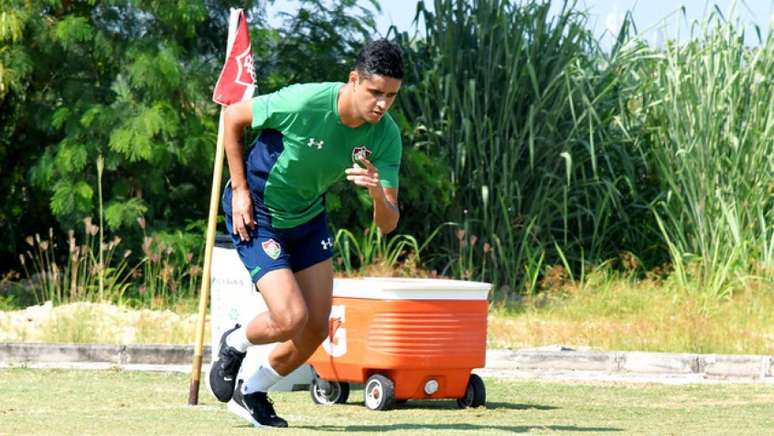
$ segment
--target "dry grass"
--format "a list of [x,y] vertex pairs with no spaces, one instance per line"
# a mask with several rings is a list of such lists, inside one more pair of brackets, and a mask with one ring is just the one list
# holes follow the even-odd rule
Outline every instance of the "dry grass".
[[[547,281],[541,286],[544,291],[517,304],[493,303],[490,311],[488,346],[514,348],[556,345],[603,350],[683,352],[774,355],[774,285],[748,281],[749,286],[727,299],[711,298],[700,292],[679,288],[675,281],[654,276],[640,282],[608,271],[596,271],[586,275],[583,286],[566,279]],[[0,342],[51,342],[145,344],[151,343],[192,344],[196,321],[195,304],[181,304],[173,310],[137,310],[105,304],[75,303],[60,306],[42,305],[16,311],[0,312]],[[416,271],[400,271],[373,264],[367,275],[415,275]]]
[[608,350],[751,354],[774,354],[774,285],[753,285],[727,299],[713,299],[701,293],[678,289],[676,284],[652,279],[636,282],[623,278],[600,277],[601,272],[590,275],[582,287],[567,286],[554,293],[548,292],[539,298],[529,299],[520,305],[499,306],[492,310],[489,321],[489,347],[532,347],[552,344]]

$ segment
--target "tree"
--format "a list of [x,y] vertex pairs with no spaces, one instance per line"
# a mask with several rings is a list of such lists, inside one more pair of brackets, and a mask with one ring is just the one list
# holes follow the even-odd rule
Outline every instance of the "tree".
[[[136,243],[140,234],[135,222],[141,215],[152,229],[180,229],[202,223],[206,215],[217,130],[217,107],[209,99],[223,61],[229,7],[244,7],[251,23],[254,56],[258,60],[259,92],[268,92],[294,81],[343,80],[356,49],[375,31],[371,12],[350,0],[327,3],[302,0],[299,14],[285,16],[286,26],[274,30],[266,25],[265,3],[258,0],[169,2],[161,0],[48,0],[37,2],[6,0],[0,7],[0,157],[4,161],[0,186],[0,199],[4,204],[0,217],[0,252],[5,266],[26,234],[47,229],[53,216],[66,231],[86,216],[98,216],[100,181],[103,188],[105,226]],[[97,161],[100,156],[104,159],[104,176],[98,181]]]

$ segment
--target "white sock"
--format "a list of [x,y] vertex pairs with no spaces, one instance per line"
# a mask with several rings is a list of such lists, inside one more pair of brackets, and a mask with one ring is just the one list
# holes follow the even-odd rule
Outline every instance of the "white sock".
[[251,344],[247,338],[246,333],[246,328],[243,326],[237,329],[229,334],[226,338],[226,344],[229,346],[234,348],[240,352],[244,353]]
[[246,378],[242,385],[242,393],[247,394],[257,392],[267,392],[268,389],[284,377],[280,375],[269,365],[268,361],[262,364],[254,373],[246,377]]

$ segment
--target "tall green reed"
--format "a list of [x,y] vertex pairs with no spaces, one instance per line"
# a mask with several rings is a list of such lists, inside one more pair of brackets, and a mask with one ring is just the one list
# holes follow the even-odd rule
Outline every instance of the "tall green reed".
[[668,248],[677,279],[689,288],[700,289],[709,296],[723,297],[744,286],[749,278],[774,280],[774,259],[771,252],[774,239],[774,85],[774,34],[770,33],[757,47],[747,47],[743,25],[725,20],[717,10],[693,26],[689,40],[683,44],[669,43],[663,48],[648,48],[640,44],[641,61],[631,65],[627,73],[639,78],[639,83],[627,97],[626,128],[646,157],[650,171],[659,182],[661,193],[654,200],[652,209],[665,244]]
[[420,262],[420,246],[414,236],[403,234],[398,234],[386,237],[378,229],[373,222],[370,227],[363,230],[362,234],[358,235],[352,231],[344,228],[337,230],[334,241],[334,245],[340,265],[346,273],[351,274],[357,269],[378,263],[382,263],[390,267],[396,267],[401,260],[409,258],[414,262]]
[[99,296],[100,300],[104,299],[104,279],[105,273],[104,252],[102,242],[104,239],[104,218],[103,203],[102,182],[104,171],[104,157],[100,154],[97,159],[97,167],[98,175],[97,179],[98,185],[99,231],[99,239],[100,243],[99,252],[98,274],[99,282]]
[[453,228],[441,235],[441,244],[451,249],[466,242],[466,254],[474,266],[460,264],[453,272],[456,277],[479,278],[521,289],[535,287],[537,269],[561,262],[580,270],[585,260],[614,255],[617,247],[609,241],[640,240],[630,222],[634,213],[622,204],[634,201],[639,156],[621,144],[628,142],[621,133],[607,128],[614,123],[619,108],[616,92],[620,85],[609,60],[600,57],[596,42],[588,29],[586,15],[577,11],[575,2],[564,2],[559,14],[551,16],[548,2],[529,1],[518,4],[502,1],[435,0],[432,14],[420,0],[417,11],[427,25],[423,40],[403,41],[409,64],[408,91],[402,96],[401,107],[416,126],[412,141],[432,156],[449,162],[451,182],[456,188],[450,218],[469,235],[476,235],[493,253],[490,266],[483,264],[490,256],[470,256],[471,240],[459,239]]

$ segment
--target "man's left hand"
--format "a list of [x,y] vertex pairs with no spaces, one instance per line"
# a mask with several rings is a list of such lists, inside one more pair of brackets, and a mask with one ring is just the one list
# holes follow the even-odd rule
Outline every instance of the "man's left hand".
[[367,159],[363,159],[359,161],[366,166],[364,168],[356,163],[352,167],[345,170],[347,180],[352,181],[355,185],[368,188],[370,196],[374,197],[377,195],[383,195],[383,192],[377,168]]

